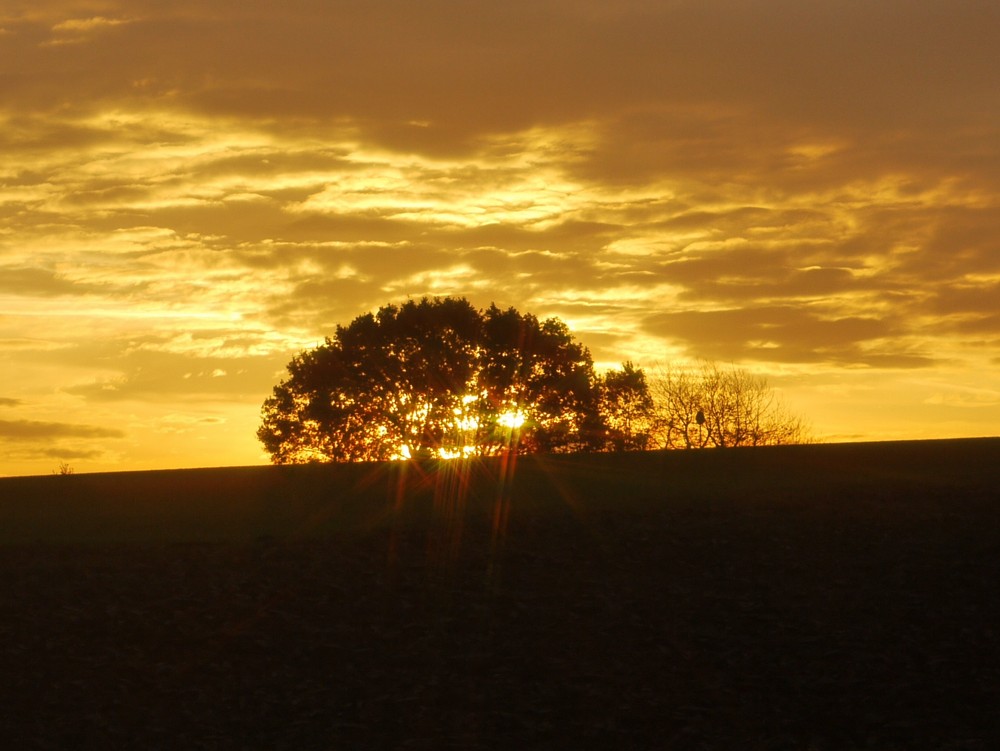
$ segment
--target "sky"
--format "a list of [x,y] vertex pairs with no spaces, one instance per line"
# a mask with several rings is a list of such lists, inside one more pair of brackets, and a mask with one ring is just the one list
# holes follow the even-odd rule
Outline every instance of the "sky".
[[266,463],[255,434],[262,404],[290,359],[362,313],[411,298],[452,295],[564,320],[603,370],[630,359],[648,369],[712,359],[760,373],[823,442],[1000,435],[1000,4],[991,0],[280,0],[0,0],[0,474],[48,474],[64,463],[79,472]]

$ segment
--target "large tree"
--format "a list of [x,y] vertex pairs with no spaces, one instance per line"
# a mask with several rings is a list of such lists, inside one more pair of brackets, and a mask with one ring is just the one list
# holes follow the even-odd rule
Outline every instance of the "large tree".
[[494,454],[512,448],[529,452],[603,448],[604,432],[599,385],[588,350],[574,340],[564,323],[494,306],[480,312],[463,298],[427,299],[397,305],[389,305],[341,327],[318,348],[300,353],[288,364],[288,376],[264,403],[258,436],[275,463],[378,460],[424,455],[444,457]]
[[722,367],[713,362],[702,362],[698,367],[689,369],[670,367],[661,369],[652,380],[651,390],[656,406],[658,429],[661,445],[666,448],[686,448],[756,446],[801,443],[808,441],[808,430],[803,420],[789,411],[765,379],[737,366]]

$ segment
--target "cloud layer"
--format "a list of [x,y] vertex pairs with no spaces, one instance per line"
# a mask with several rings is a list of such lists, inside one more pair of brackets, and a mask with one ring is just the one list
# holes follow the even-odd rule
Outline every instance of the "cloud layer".
[[[10,418],[0,443],[11,458],[0,471],[45,471],[57,436],[67,451],[90,451],[93,468],[254,462],[261,458],[252,438],[257,409],[292,354],[363,311],[410,296],[453,294],[564,318],[602,363],[710,358],[737,361],[770,376],[824,437],[909,437],[995,433],[1000,422],[1000,206],[999,10],[989,2],[703,2],[336,2],[295,0],[286,3],[58,1],[6,5],[0,17],[0,355],[6,364],[0,406]],[[114,435],[32,435],[27,425],[113,425]]]

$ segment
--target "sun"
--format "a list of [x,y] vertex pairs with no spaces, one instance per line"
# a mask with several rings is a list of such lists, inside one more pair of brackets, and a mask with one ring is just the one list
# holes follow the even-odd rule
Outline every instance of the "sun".
[[[480,417],[466,413],[462,408],[454,409],[453,427],[457,435],[462,437],[468,442],[463,443],[462,439],[450,446],[439,446],[432,451],[433,458],[447,460],[469,458],[479,454],[482,449],[475,442],[476,435],[481,425]],[[517,440],[516,432],[526,424],[528,417],[522,410],[515,408],[499,414],[495,419],[495,424],[505,429],[507,447]],[[420,453],[409,445],[403,444],[390,457],[393,461],[413,459]],[[477,397],[462,398],[463,407],[471,404]]]
[[526,421],[526,415],[519,410],[513,410],[501,414],[497,419],[497,423],[502,426],[513,430],[522,427]]

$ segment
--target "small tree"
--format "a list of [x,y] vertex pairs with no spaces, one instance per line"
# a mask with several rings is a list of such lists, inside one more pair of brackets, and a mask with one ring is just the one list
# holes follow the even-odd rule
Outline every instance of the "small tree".
[[808,441],[808,432],[802,419],[788,411],[764,378],[737,367],[722,368],[712,362],[704,362],[696,369],[663,368],[654,380],[652,390],[656,405],[658,434],[664,448],[691,448],[739,446],[755,446],[800,443]]
[[[703,402],[701,385],[695,373],[689,370],[667,366],[659,369],[651,383],[651,393],[655,404],[656,420],[655,431],[662,447],[671,449],[682,448],[700,448],[707,445],[707,437],[703,429],[704,417],[701,406]],[[703,418],[698,419],[699,413]]]
[[652,446],[655,417],[654,404],[644,371],[630,361],[623,363],[621,370],[609,370],[601,380],[601,411],[606,425],[607,449],[614,451],[648,450]]

